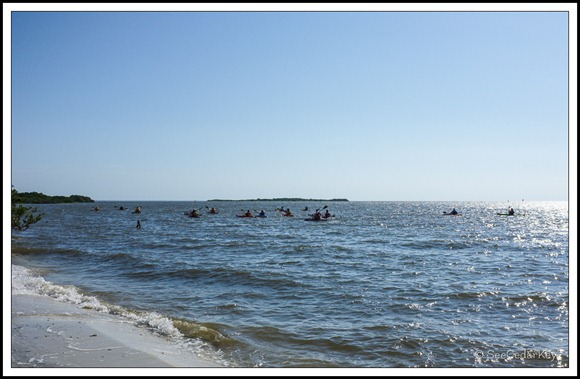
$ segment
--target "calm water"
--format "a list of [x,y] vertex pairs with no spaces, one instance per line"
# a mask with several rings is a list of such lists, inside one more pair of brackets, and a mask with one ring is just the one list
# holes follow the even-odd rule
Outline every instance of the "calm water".
[[[42,221],[23,232],[12,232],[13,293],[39,293],[104,311],[121,314],[229,367],[569,367],[569,285],[568,202],[523,202],[519,204],[479,202],[446,203],[430,202],[333,202],[325,203],[291,202],[284,204],[266,202],[99,202],[92,204],[37,205],[44,214]],[[327,222],[305,222],[308,212],[326,205],[337,218]],[[243,209],[266,210],[268,218],[237,218]],[[274,209],[289,206],[297,217],[283,217]],[[202,218],[189,218],[183,214],[194,207],[202,209]],[[519,216],[497,216],[512,204]],[[454,206],[463,216],[443,216]],[[217,206],[219,215],[207,214],[208,206]],[[142,214],[131,213],[139,204]],[[135,228],[138,219],[143,228]]]

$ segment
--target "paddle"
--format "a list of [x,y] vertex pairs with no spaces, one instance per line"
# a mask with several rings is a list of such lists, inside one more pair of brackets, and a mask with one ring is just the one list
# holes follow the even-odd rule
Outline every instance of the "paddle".
[[[329,207],[326,205],[324,207],[320,209],[316,209],[316,212],[314,213],[320,213],[321,210],[324,210]],[[309,216],[314,217],[315,214],[309,214]],[[330,215],[333,217],[334,217],[334,215]]]

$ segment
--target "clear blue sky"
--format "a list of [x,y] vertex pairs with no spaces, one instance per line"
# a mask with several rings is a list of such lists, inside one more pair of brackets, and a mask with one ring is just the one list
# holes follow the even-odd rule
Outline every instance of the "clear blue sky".
[[85,195],[97,200],[187,200],[269,198],[274,197],[347,198],[351,200],[567,200],[569,193],[569,67],[569,31],[568,12],[373,12],[12,12],[11,17],[11,182],[19,192],[39,191],[49,195]]

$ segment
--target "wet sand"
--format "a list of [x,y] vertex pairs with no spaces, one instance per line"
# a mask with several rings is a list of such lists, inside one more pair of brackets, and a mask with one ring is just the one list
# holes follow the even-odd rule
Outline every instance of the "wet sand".
[[73,304],[63,303],[44,296],[28,295],[12,295],[11,330],[11,366],[17,374],[19,368],[168,368],[172,367],[195,368],[219,368],[220,364],[202,359],[186,349],[181,349],[166,337],[154,334],[147,329],[138,326],[118,316],[80,308]]

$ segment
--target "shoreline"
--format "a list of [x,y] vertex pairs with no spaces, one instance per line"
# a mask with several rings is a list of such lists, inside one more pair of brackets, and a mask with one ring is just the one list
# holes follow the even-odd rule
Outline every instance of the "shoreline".
[[60,302],[47,296],[37,295],[12,294],[11,321],[11,368],[18,371],[22,368],[171,368],[179,367],[186,368],[214,368],[225,367],[200,357],[187,349],[181,349],[168,338],[155,334],[146,328],[140,327],[119,316],[81,308],[73,304]]

